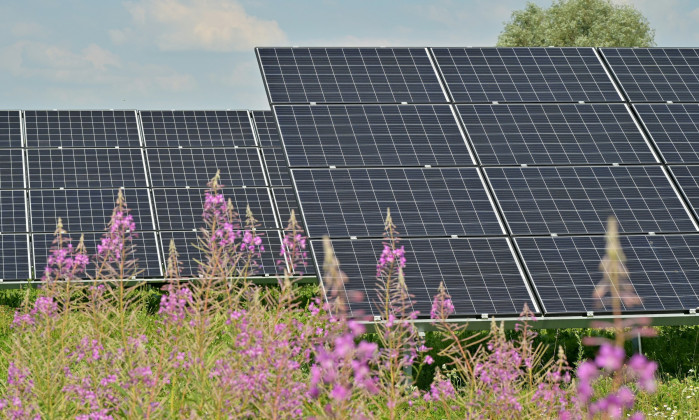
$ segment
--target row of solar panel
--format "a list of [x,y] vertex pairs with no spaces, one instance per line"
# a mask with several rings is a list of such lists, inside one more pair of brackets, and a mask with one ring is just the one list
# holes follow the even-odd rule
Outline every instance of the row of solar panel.
[[440,103],[451,102],[466,103],[513,102],[621,102],[625,99],[612,81],[611,72],[619,83],[626,98],[633,102],[699,102],[699,49],[657,48],[652,49],[620,48],[538,48],[258,48],[257,52],[268,94],[270,103]]

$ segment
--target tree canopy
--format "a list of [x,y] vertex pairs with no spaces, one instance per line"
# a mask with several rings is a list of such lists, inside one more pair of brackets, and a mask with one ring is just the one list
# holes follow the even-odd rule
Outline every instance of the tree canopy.
[[511,20],[505,23],[505,27],[498,38],[497,46],[583,46],[606,47],[647,47],[654,46],[654,31],[645,17],[631,5],[614,4],[607,0],[557,0],[548,8],[543,8],[529,1],[524,9],[513,12]]

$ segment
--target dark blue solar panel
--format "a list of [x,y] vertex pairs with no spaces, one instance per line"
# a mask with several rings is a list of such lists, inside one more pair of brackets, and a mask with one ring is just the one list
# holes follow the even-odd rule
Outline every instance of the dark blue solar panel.
[[256,145],[251,124],[247,111],[141,111],[145,143],[146,147],[215,147],[252,146]]
[[17,148],[22,147],[21,128],[20,114],[19,111],[0,111],[0,148]]
[[319,105],[313,106],[300,105],[296,106],[274,106],[291,167],[366,166],[413,166],[436,165],[466,166],[474,163],[451,107],[447,105],[363,105],[347,106],[337,105],[325,106]]
[[699,163],[699,104],[633,104],[642,122],[650,134],[653,141],[667,163]]
[[[492,314],[519,314],[526,303],[532,311],[536,308],[506,238],[440,238],[426,239],[403,239],[399,245],[405,247],[406,266],[403,270],[408,291],[414,296],[410,299],[411,308],[420,312],[420,316],[429,317],[432,303],[442,281],[451,297],[457,316]],[[361,292],[364,298],[362,302],[349,302],[351,316],[376,315],[383,313],[378,299],[376,285],[376,262],[383,249],[382,240],[333,240],[332,245],[342,271],[347,274],[348,282],[344,284],[344,292]],[[316,261],[322,262],[324,257],[322,240],[312,240],[312,247]],[[326,293],[330,295],[338,290],[329,289],[329,285],[324,285]]]
[[[197,248],[198,244],[197,233],[192,231],[172,232],[161,231],[162,248],[165,252],[163,261],[167,261],[169,246],[171,240],[175,240],[175,244],[181,263],[181,277],[199,277],[199,267],[196,261],[206,261],[205,256],[200,249]],[[265,249],[261,254],[261,258],[256,259],[256,265],[252,271],[252,276],[257,277],[275,276],[284,272],[284,263],[280,263],[281,267],[276,262],[283,258],[280,256],[281,244],[281,238],[278,231],[259,231],[262,235],[262,245]]]
[[410,102],[415,103],[438,102],[446,102],[446,98],[425,48],[258,48],[257,52],[271,103],[391,103]]
[[178,149],[148,148],[147,153],[153,187],[182,187],[205,188],[210,180],[219,169],[221,173],[221,184],[225,186],[266,186],[261,159],[257,148]]
[[[613,307],[608,296],[602,299],[593,297],[595,287],[603,280],[603,274],[599,269],[600,260],[605,256],[605,238],[601,236],[578,236],[574,237],[556,237],[516,238],[524,263],[533,281],[536,291],[543,303],[545,313],[584,313],[588,311],[611,312]],[[642,301],[639,305],[622,305],[623,311],[664,311],[693,309],[699,307],[699,235],[651,235],[620,236],[620,242],[627,259],[626,264],[629,274],[628,280]]]
[[663,102],[667,101],[690,102],[699,102],[699,49],[685,48],[603,48],[602,52],[630,101],[635,102]]
[[658,166],[613,166],[609,167],[570,167],[486,168],[486,174],[512,233],[516,235],[525,234],[605,233],[608,216],[615,216],[619,222],[619,231],[623,233],[666,232],[697,231],[690,217],[662,168]]
[[472,103],[497,101],[504,102],[618,102],[622,99],[592,48],[536,48],[436,48],[432,49],[441,72],[455,102],[468,102]]
[[0,190],[0,233],[28,232],[26,224],[26,217],[25,194],[24,190]]
[[0,265],[0,278],[4,281],[25,281],[31,278],[30,268],[29,249],[29,240],[28,235],[16,235],[0,234],[0,258],[3,262]]
[[280,138],[274,113],[271,111],[251,111],[252,117],[254,121],[255,127],[260,144],[261,147],[282,147],[281,140]]
[[[202,216],[205,189],[153,189],[155,207],[160,230],[195,230],[204,226]],[[259,229],[274,229],[278,228],[274,213],[270,191],[266,188],[227,188],[222,191],[226,199],[231,199],[234,207],[234,211],[238,212],[241,220],[245,221],[246,206],[249,205],[254,216],[259,222]]]
[[689,201],[693,211],[699,218],[699,166],[680,166],[670,166],[670,170],[677,181],[681,189]]
[[262,152],[267,172],[269,178],[270,186],[275,187],[284,187],[291,186],[292,182],[290,177],[289,168],[284,155],[284,150],[280,148],[263,148]]
[[526,164],[568,164],[655,163],[658,162],[625,104],[502,104],[496,105],[484,104],[480,105],[461,105],[457,107],[481,163],[501,165]]
[[28,153],[29,184],[31,188],[105,188],[134,187],[147,187],[145,171],[141,151],[137,149],[30,149]]
[[60,147],[140,147],[140,143],[136,115],[134,111],[25,111],[27,146],[47,148]]
[[381,237],[384,230],[384,220],[388,207],[398,231],[405,236],[498,235],[503,233],[495,212],[476,168],[394,168],[388,169],[292,169],[293,175],[310,238],[327,235],[333,238],[352,237]]
[[24,188],[24,179],[23,154],[21,149],[6,149],[4,150],[0,150],[0,188],[5,189],[15,189]]
[[[93,190],[89,189],[41,190],[34,189],[29,191],[31,215],[31,232],[51,233],[55,231],[58,218],[61,218],[64,229],[69,233],[86,232],[103,232],[106,228],[113,211],[118,192],[116,189]],[[148,191],[144,189],[124,189],[123,194],[134,218],[138,231],[146,231],[155,229],[148,198]]]
[[[160,257],[157,246],[156,234],[152,232],[139,232],[137,237],[133,241],[135,248],[134,258],[138,259],[137,264],[139,269],[144,270],[138,277],[141,278],[161,278],[162,276]],[[34,260],[35,274],[37,278],[41,278],[45,271],[47,258],[55,236],[52,234],[33,234],[32,238],[34,254]],[[91,261],[87,268],[87,275],[94,276],[97,268],[92,260],[92,256],[97,253],[97,246],[101,241],[103,233],[85,233],[85,243],[86,249],[91,258]],[[72,246],[77,247],[79,243],[80,236],[79,232],[70,234]]]
[[272,189],[273,196],[274,198],[278,216],[280,219],[280,226],[283,228],[287,226],[291,215],[291,210],[294,210],[298,222],[303,226],[303,221],[300,213],[297,199],[293,188],[289,187],[287,188],[276,188]]

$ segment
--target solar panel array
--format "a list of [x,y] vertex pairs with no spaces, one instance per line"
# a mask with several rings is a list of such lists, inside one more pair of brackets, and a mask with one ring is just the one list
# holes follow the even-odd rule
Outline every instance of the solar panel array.
[[[196,247],[197,229],[202,226],[202,206],[207,182],[220,169],[224,193],[244,220],[248,204],[257,221],[265,249],[253,271],[255,276],[273,276],[284,270],[278,264],[281,247],[281,222],[271,185],[289,188],[288,168],[285,183],[269,182],[271,171],[265,164],[270,138],[277,137],[273,114],[242,111],[5,111],[0,114],[0,256],[3,261],[0,277],[3,281],[24,281],[42,276],[58,218],[75,241],[83,233],[89,253],[93,253],[112,213],[118,190],[122,190],[139,232],[136,255],[144,278],[162,279],[170,237],[176,240],[182,258],[185,276],[198,276],[195,259],[202,260],[201,252]],[[287,167],[278,161],[275,169],[278,173]]]
[[[603,279],[598,267],[603,254],[607,217],[618,218],[622,244],[627,255],[633,290],[643,299],[640,305],[623,309],[638,312],[685,311],[699,307],[699,260],[696,256],[699,207],[699,50],[582,48],[390,48],[384,49],[260,48],[256,51],[272,109],[278,123],[285,153],[316,261],[323,261],[322,236],[328,235],[348,279],[344,291],[360,291],[367,299],[349,304],[353,314],[377,315],[374,264],[382,248],[383,219],[389,207],[407,253],[406,282],[413,297],[411,305],[425,316],[441,281],[454,298],[457,316],[515,315],[525,303],[542,314],[580,314],[611,311],[608,300],[593,297],[594,288]],[[397,76],[398,72],[413,76],[414,85]],[[366,57],[378,56],[367,64]]]

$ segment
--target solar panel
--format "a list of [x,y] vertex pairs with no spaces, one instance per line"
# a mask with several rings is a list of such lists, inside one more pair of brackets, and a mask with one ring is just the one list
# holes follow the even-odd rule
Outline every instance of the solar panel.
[[0,234],[0,260],[3,262],[0,265],[0,279],[4,281],[25,281],[30,279],[31,275],[29,253],[29,239],[28,235],[18,235]]
[[[202,216],[205,189],[153,189],[155,207],[160,230],[194,230],[204,226]],[[274,213],[270,191],[266,188],[227,188],[222,191],[226,199],[231,199],[235,210],[240,214],[240,220],[245,221],[246,207],[249,204],[254,216],[260,222],[259,229],[274,229],[278,228]]]
[[63,147],[140,147],[140,143],[136,115],[134,111],[25,111],[27,146],[44,148]]
[[145,143],[149,147],[209,147],[256,146],[251,124],[247,111],[141,111]]
[[602,48],[601,51],[630,101],[635,102],[663,102],[667,101],[688,102],[699,102],[699,50],[688,48]]
[[[41,232],[52,233],[56,230],[57,218],[61,218],[65,230],[70,233],[87,232],[103,232],[106,228],[113,211],[118,192],[114,189],[108,190],[81,189],[49,190],[38,190],[34,189],[29,191],[31,213],[31,231],[35,233]],[[155,229],[150,207],[147,189],[127,189],[122,192],[134,218],[138,231]]]
[[463,166],[474,163],[450,105],[359,105],[351,106],[295,105],[274,107],[278,120],[290,166],[311,167],[346,166],[411,166],[440,165]]
[[280,140],[274,113],[270,111],[251,111],[252,116],[259,141],[261,147],[265,148],[268,147],[282,147],[281,138]]
[[24,188],[24,179],[23,154],[21,149],[8,149],[0,151],[0,188],[5,189],[17,189]]
[[471,103],[499,101],[504,102],[619,102],[623,100],[596,54],[593,48],[433,48],[432,52],[454,101]]
[[293,188],[289,187],[290,188],[273,188],[272,191],[277,211],[280,221],[280,227],[285,228],[288,224],[291,214],[291,210],[294,210],[298,221],[302,225],[304,224],[300,213],[297,199]]
[[[588,311],[611,312],[612,308],[610,299],[593,298],[594,287],[601,282],[603,276],[599,269],[600,260],[605,256],[605,238],[601,236],[578,236],[574,237],[520,237],[515,240],[538,293],[541,298],[546,313],[584,313]],[[629,280],[637,295],[642,298],[641,305],[627,306],[622,302],[623,311],[660,311],[693,309],[699,307],[699,235],[634,235],[619,237],[626,259],[626,265],[629,272]]]
[[270,185],[274,187],[280,187],[291,186],[292,183],[289,172],[289,168],[285,158],[283,149],[279,148],[263,148],[262,152],[265,163],[265,167],[269,178]]
[[25,192],[22,190],[0,190],[0,233],[6,233],[27,232],[25,200]]
[[217,171],[221,171],[221,184],[225,186],[266,186],[260,155],[257,148],[234,148],[178,149],[148,148],[147,153],[152,183],[152,187],[183,187],[204,188]]
[[96,188],[147,187],[145,172],[141,151],[137,149],[29,149],[28,157],[29,184],[31,188],[45,188],[49,189],[66,188]]
[[419,103],[446,102],[446,96],[442,89],[426,49],[422,48],[258,48],[257,51],[265,83],[271,103],[395,103],[406,102]]
[[318,238],[326,234],[332,238],[352,237],[381,237],[384,230],[384,218],[389,207],[398,231],[404,236],[501,235],[503,231],[478,172],[477,168],[392,168],[388,169],[291,169],[298,193],[309,236]]
[[[162,278],[162,273],[155,233],[151,232],[138,232],[138,237],[134,239],[135,251],[134,258],[138,259],[138,268],[144,270],[138,278]],[[32,237],[34,261],[35,272],[37,278],[41,278],[44,274],[47,260],[55,236],[52,234],[33,234]],[[85,233],[85,245],[91,261],[87,268],[88,275],[95,275],[96,267],[91,257],[97,252],[97,246],[101,241],[103,233]],[[76,247],[79,242],[80,234],[74,232],[71,236],[73,246]],[[86,274],[84,278],[88,278]]]
[[0,111],[0,148],[17,148],[22,147],[20,111]]
[[669,167],[672,174],[677,181],[681,189],[689,201],[692,210],[697,217],[699,217],[699,166],[695,166],[691,165],[687,166],[678,165],[674,165]]
[[457,107],[481,163],[488,165],[543,164],[657,163],[658,162],[625,104],[484,104],[480,105],[461,105]]
[[694,163],[699,162],[699,104],[635,104],[633,105],[665,161],[669,163]]
[[[402,239],[399,245],[405,247],[406,266],[404,270],[405,281],[409,291],[413,296],[410,301],[413,310],[420,311],[420,316],[429,317],[432,303],[438,292],[439,284],[443,282],[455,308],[455,316],[490,314],[519,314],[526,303],[532,311],[537,309],[506,238],[428,238],[424,239]],[[347,274],[348,282],[344,284],[345,291],[360,291],[365,299],[361,302],[349,302],[352,316],[367,315],[378,315],[382,313],[377,297],[376,282],[376,262],[383,248],[382,240],[332,240],[332,245],[342,271]],[[323,261],[324,257],[322,241],[314,239],[311,243],[316,261]],[[324,284],[326,292],[330,295],[338,290],[328,289],[330,285]]]
[[485,172],[513,235],[606,233],[606,219],[613,214],[619,222],[619,231],[623,233],[672,232],[698,231],[661,166],[618,166],[600,167],[538,167],[486,168]]
[[[174,239],[176,248],[181,262],[181,277],[198,277],[199,271],[199,267],[195,260],[201,261],[205,261],[205,257],[201,251],[197,247],[198,245],[197,232],[190,231],[176,232],[161,232],[162,248],[165,252],[165,261],[167,261],[169,246],[171,239]],[[275,276],[283,273],[284,268],[279,268],[277,261],[281,259],[280,253],[281,247],[281,238],[278,231],[274,231],[262,232],[262,244],[265,249],[261,254],[261,258],[256,260],[257,264],[253,271],[253,275],[258,277]]]

